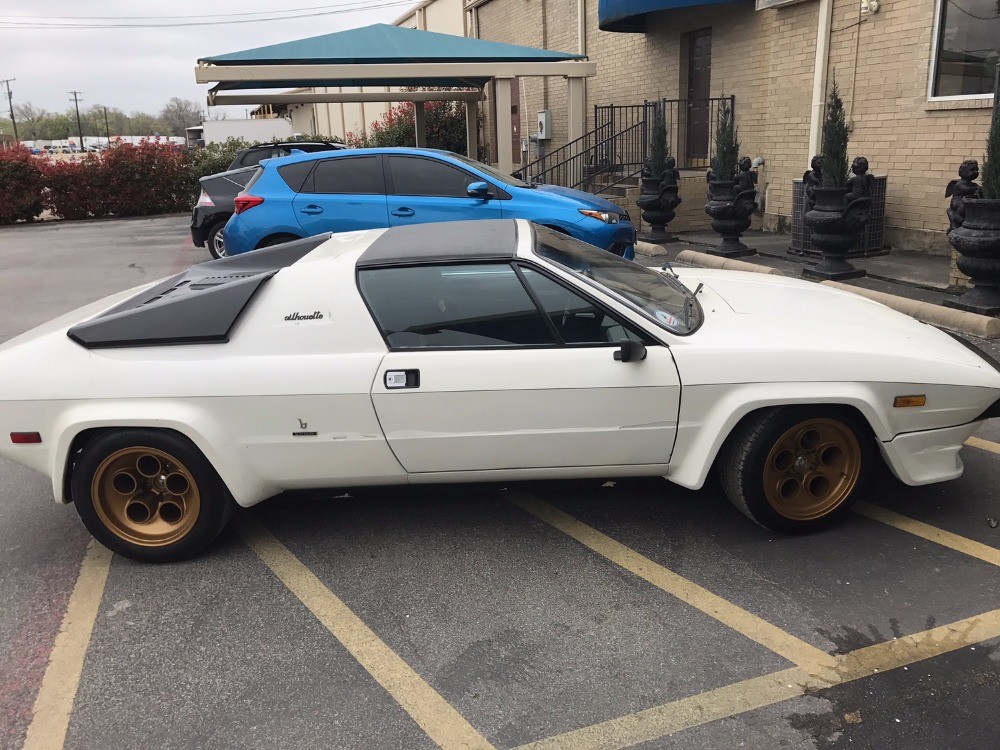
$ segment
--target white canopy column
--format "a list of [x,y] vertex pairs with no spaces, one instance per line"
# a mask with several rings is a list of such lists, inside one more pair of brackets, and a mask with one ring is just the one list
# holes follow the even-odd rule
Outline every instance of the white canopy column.
[[508,174],[512,172],[514,168],[512,143],[513,133],[511,118],[511,109],[512,105],[511,86],[512,78],[494,78],[496,109],[497,169]]
[[426,115],[423,102],[414,102],[414,113],[415,139],[416,147],[421,148],[426,148]]

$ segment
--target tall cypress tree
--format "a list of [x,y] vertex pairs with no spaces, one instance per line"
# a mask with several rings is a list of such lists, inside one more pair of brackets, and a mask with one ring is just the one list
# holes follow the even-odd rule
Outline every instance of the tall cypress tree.
[[[990,127],[988,134],[987,145],[982,172],[982,187],[983,197],[990,199],[1000,198],[1000,111],[1000,94],[998,94],[994,103]],[[1000,79],[1000,65],[998,69],[995,80]]]
[[658,179],[662,177],[666,169],[667,144],[667,134],[662,102],[656,108],[652,127],[650,143],[649,169],[651,176]]
[[731,103],[729,98],[724,98],[719,102],[715,139],[715,155],[711,161],[712,170],[719,181],[730,181],[734,179],[738,166],[740,145],[734,121]]
[[849,177],[849,169],[847,153],[849,137],[849,129],[846,122],[843,104],[835,77],[828,97],[823,128],[822,163],[823,187],[844,187]]

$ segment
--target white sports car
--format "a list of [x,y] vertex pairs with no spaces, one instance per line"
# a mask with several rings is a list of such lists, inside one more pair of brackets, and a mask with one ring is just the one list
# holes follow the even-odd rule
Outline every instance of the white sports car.
[[714,464],[732,502],[755,522],[790,533],[826,525],[846,510],[880,455],[899,479],[914,486],[961,475],[960,449],[982,420],[1000,413],[1000,374],[994,361],[954,337],[860,297],[801,281],[754,274],[702,270],[654,271],[525,221],[479,221],[423,225],[318,237],[195,266],[180,275],[106,299],[20,336],[0,348],[0,453],[51,476],[56,500],[73,503],[90,532],[111,550],[136,559],[168,562],[197,554],[215,539],[236,505],[250,506],[282,491],[387,484],[659,475],[687,488],[700,488]]

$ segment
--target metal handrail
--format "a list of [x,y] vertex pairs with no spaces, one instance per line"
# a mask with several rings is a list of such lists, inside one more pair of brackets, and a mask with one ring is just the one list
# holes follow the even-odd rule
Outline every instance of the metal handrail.
[[[649,151],[650,132],[657,108],[663,112],[668,134],[667,152],[675,158],[678,168],[708,168],[714,153],[714,131],[718,118],[719,104],[727,100],[735,115],[735,96],[700,99],[658,99],[635,105],[594,105],[595,128],[582,136],[528,163],[512,174],[517,177],[540,184],[548,183],[562,186],[605,189],[619,184],[640,173]],[[692,115],[695,111],[702,114],[705,120],[695,125],[705,129],[697,138],[691,137]]]

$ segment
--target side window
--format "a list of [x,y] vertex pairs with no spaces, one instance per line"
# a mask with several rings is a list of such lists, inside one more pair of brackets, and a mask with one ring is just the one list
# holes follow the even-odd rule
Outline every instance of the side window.
[[393,195],[418,196],[455,197],[468,198],[467,188],[471,183],[484,181],[481,178],[447,164],[429,159],[416,157],[389,156],[389,162],[393,185]]
[[642,338],[584,298],[533,269],[520,267],[525,280],[563,341],[568,344],[600,344],[617,343],[627,338],[641,342]]
[[304,192],[335,194],[383,194],[384,190],[380,159],[376,156],[325,159],[317,162],[310,181],[302,188]]
[[400,349],[445,347],[474,348],[537,345],[556,345],[552,333],[511,266],[506,264],[462,264],[361,270],[359,274],[360,289],[391,348]]
[[253,166],[257,165],[265,158],[269,157],[269,151],[261,149],[253,149],[244,155],[241,161],[241,166]]
[[286,184],[295,192],[300,192],[315,163],[311,161],[307,161],[284,165],[278,169],[278,173]]

